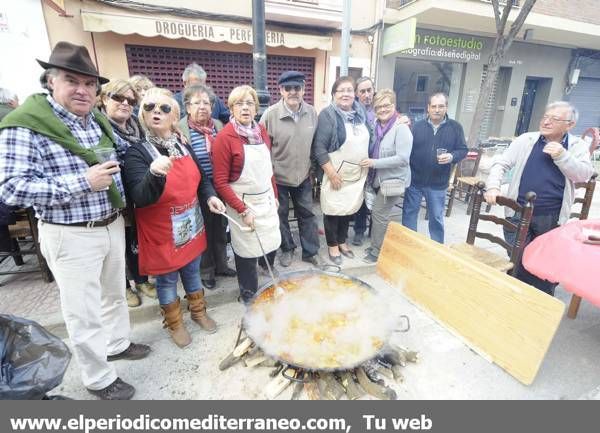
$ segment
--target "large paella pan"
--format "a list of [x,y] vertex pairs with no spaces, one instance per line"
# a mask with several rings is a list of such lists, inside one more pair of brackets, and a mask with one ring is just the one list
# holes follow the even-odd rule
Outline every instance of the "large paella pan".
[[373,358],[385,347],[397,323],[385,299],[366,283],[356,278],[332,272],[310,270],[283,274],[278,284],[267,284],[260,289],[250,303],[244,318],[244,326],[249,337],[267,354],[285,364],[308,370],[334,370],[351,369]]

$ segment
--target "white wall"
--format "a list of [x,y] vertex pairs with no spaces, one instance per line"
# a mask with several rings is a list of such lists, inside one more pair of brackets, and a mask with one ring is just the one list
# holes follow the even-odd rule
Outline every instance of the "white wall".
[[34,59],[48,60],[50,53],[50,46],[42,9],[41,0],[0,0],[0,42],[2,59],[0,63],[0,87],[5,87],[17,93],[21,102],[29,95],[41,90],[38,79],[43,70]]

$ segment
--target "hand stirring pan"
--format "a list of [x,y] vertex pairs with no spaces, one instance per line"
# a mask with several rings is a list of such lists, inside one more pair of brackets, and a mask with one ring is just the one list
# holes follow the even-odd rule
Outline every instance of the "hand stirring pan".
[[246,232],[253,230],[255,234],[261,250],[264,260],[266,264],[275,289],[275,294],[279,295],[284,292],[283,288],[279,284],[279,280],[275,278],[274,274],[263,247],[262,243],[258,234],[256,230],[251,228],[252,227],[244,226],[240,225],[239,223],[224,212],[220,213],[226,217],[229,221],[233,223],[241,230]]

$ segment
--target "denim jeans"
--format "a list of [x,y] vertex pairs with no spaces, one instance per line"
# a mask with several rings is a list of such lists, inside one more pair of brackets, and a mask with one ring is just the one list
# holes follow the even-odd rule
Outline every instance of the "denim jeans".
[[159,302],[162,305],[166,305],[176,301],[177,297],[177,284],[180,275],[181,277],[184,289],[186,293],[193,293],[202,289],[200,278],[200,267],[201,255],[181,268],[172,272],[165,274],[156,276],[156,286]]
[[367,222],[368,210],[366,206],[364,199],[362,204],[358,211],[354,215],[354,225],[353,227],[355,235],[357,234],[364,235],[367,229]]
[[422,197],[425,196],[427,210],[429,215],[429,233],[431,239],[440,243],[444,243],[444,217],[446,193],[446,189],[434,189],[427,187],[417,187],[412,185],[405,190],[402,217],[402,224],[416,232],[417,230],[417,220],[420,209]]
[[[560,210],[554,213],[547,215],[534,215],[531,220],[528,232],[524,244],[524,248],[535,238],[557,227]],[[516,265],[517,267],[515,277],[520,280],[535,287],[544,292],[553,296],[557,284],[541,279],[527,271],[520,261]],[[510,232],[504,229],[504,238],[510,245],[514,245],[516,238],[516,232]],[[506,219],[518,226],[520,216],[517,214]]]
[[292,187],[283,185],[277,185],[279,204],[278,212],[280,223],[280,229],[282,241],[281,246],[282,251],[286,252],[295,249],[296,247],[290,228],[288,219],[289,215],[289,199],[291,198],[294,208],[294,213],[298,221],[299,235],[300,241],[302,248],[302,258],[308,258],[317,254],[319,250],[319,241],[317,220],[312,210],[312,186],[309,178],[296,187]]

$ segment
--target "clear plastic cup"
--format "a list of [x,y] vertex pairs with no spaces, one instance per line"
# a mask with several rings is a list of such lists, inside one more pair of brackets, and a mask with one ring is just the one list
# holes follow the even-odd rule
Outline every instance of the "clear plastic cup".
[[448,153],[448,150],[444,148],[437,148],[436,150],[436,154],[438,162],[439,163],[441,162],[439,162],[441,155]]
[[111,148],[94,148],[93,150],[100,164],[110,161],[117,161],[115,149]]

